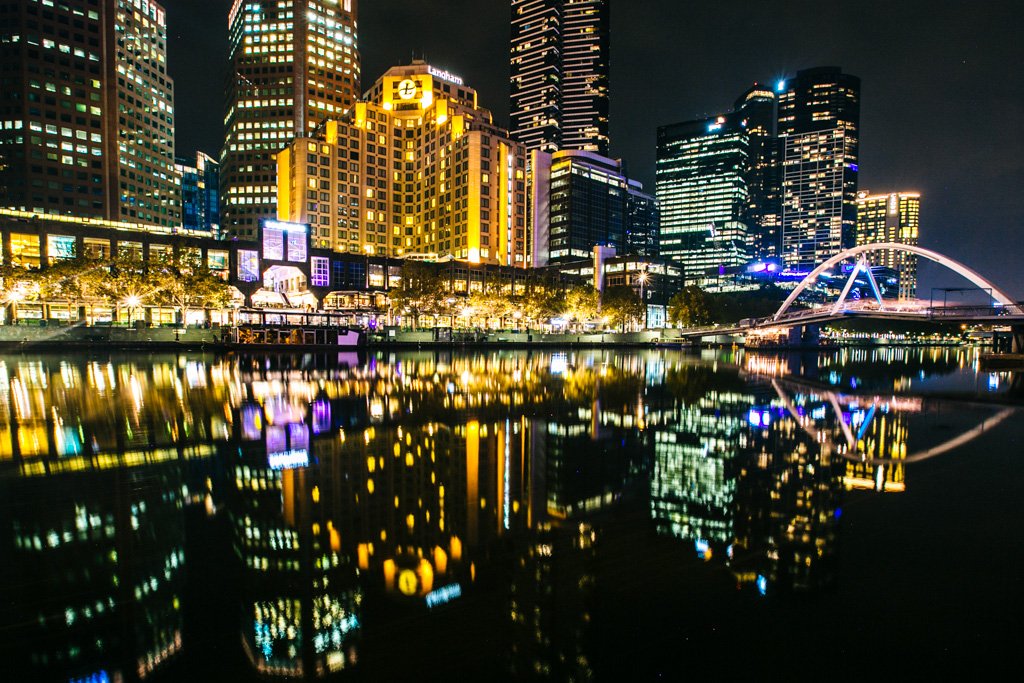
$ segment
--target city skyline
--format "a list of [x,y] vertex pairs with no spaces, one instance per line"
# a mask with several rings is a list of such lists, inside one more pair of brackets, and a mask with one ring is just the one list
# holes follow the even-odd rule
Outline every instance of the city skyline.
[[[769,2],[750,8],[736,2],[689,8],[665,1],[651,0],[612,10],[611,155],[626,159],[630,175],[653,189],[656,127],[717,113],[755,80],[769,81],[813,66],[838,65],[863,79],[861,185],[877,192],[918,191],[928,200],[922,210],[922,243],[975,265],[1021,297],[1024,287],[1015,276],[1019,251],[990,249],[992,244],[1012,243],[1015,230],[1024,220],[1024,205],[1011,192],[1024,178],[1024,136],[1005,123],[1024,114],[1022,86],[1006,82],[1003,68],[1019,50],[1011,39],[1016,21],[1009,4],[995,4],[983,14],[961,16],[954,7],[932,7],[918,1],[897,6],[871,1],[825,15],[807,12],[808,4]],[[385,0],[360,7],[360,33],[363,71],[368,82],[392,66],[410,61],[414,53],[473,82],[501,125],[507,122],[509,2],[452,2],[432,9],[406,0]],[[226,65],[228,0],[168,0],[169,68],[176,81],[178,117],[177,155],[189,155],[195,148],[214,153],[221,139],[223,69],[210,68],[223,54]],[[953,284],[948,276],[923,263],[921,295],[928,296],[929,287]],[[734,38],[726,41],[713,37],[719,25]],[[906,35],[900,27],[910,22],[918,29]],[[991,130],[1009,131],[994,137]]]

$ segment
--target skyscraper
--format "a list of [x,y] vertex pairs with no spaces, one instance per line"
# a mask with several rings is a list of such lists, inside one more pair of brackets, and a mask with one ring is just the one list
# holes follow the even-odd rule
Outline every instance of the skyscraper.
[[218,162],[203,152],[198,152],[195,161],[180,157],[176,159],[175,169],[180,183],[182,216],[181,227],[187,232],[200,231],[216,235],[219,231],[220,218],[219,207],[219,187],[220,167]]
[[179,226],[180,216],[174,173],[174,126],[173,83],[167,73],[166,17],[163,7],[155,1],[117,0],[41,3],[9,0],[0,3],[0,63],[4,64],[0,99],[0,202],[11,208],[41,213],[56,213],[173,228]]
[[261,2],[235,0],[229,14],[230,58],[225,117],[226,137],[221,156],[221,191],[224,229],[232,235],[253,236],[259,219],[276,216],[276,154],[295,138],[310,135],[326,120],[348,115],[360,94],[360,61],[357,26],[357,0],[283,0]]
[[593,151],[606,156],[609,148],[609,52],[610,0],[512,0],[511,45],[511,127],[514,139],[526,145],[528,151],[538,150],[548,152],[566,149]]
[[742,112],[735,112],[659,128],[656,169],[656,191],[661,210],[660,253],[684,264],[686,280],[697,283],[711,271],[743,265],[749,258],[748,229],[745,222],[750,198],[748,179],[751,152],[747,121]]
[[530,265],[526,229],[526,158],[523,146],[511,140],[506,131],[492,124],[490,112],[478,105],[476,92],[455,75],[416,60],[412,65],[390,68],[355,107],[351,115],[327,123],[318,135],[300,136],[278,155],[278,219],[311,224],[314,246],[342,251],[398,256],[451,257],[472,262],[524,267]]
[[537,266],[589,259],[595,246],[612,247],[619,253],[653,256],[658,226],[657,206],[653,197],[643,192],[642,185],[626,177],[621,161],[578,150],[564,150],[551,154],[536,152],[532,155],[531,182],[533,193],[533,265]]
[[749,154],[747,174],[748,199],[746,217],[750,231],[749,239],[753,254],[759,258],[776,258],[779,254],[779,225],[781,218],[780,198],[781,194],[776,133],[775,95],[770,89],[756,83],[738,98],[734,106],[734,111],[741,112],[747,123],[746,127],[749,144]]
[[[920,195],[916,193],[900,192],[878,195],[872,195],[866,191],[858,193],[856,241],[857,245],[876,243],[896,243],[914,246],[918,244],[920,217]],[[899,298],[912,298],[916,297],[918,257],[914,254],[895,250],[883,250],[872,255],[872,265],[894,269],[899,275]]]
[[782,256],[788,266],[801,269],[815,266],[825,259],[853,245],[856,216],[856,199],[859,165],[860,78],[843,73],[838,67],[822,67],[798,72],[796,78],[779,82],[778,130],[782,169]]

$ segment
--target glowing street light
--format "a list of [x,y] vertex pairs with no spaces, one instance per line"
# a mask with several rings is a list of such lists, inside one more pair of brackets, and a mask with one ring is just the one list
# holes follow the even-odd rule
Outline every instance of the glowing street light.
[[141,297],[134,295],[130,295],[124,300],[124,304],[128,307],[128,322],[129,328],[132,324],[132,314],[134,309],[138,308],[141,304]]
[[640,289],[640,296],[643,307],[643,329],[647,330],[647,317],[648,309],[645,297],[645,286],[649,278],[649,273],[645,270],[640,273],[638,277],[641,286]]

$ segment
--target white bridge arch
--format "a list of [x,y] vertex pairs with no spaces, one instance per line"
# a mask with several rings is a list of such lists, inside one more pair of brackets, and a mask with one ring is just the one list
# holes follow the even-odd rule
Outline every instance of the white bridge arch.
[[[821,274],[847,259],[875,251],[892,250],[901,251],[914,254],[939,264],[955,272],[981,288],[990,290],[992,298],[1005,306],[1016,306],[1016,302],[1010,297],[974,270],[956,261],[937,252],[917,246],[897,243],[876,243],[862,245],[846,250],[826,260],[805,277],[787,298],[773,317],[776,322],[806,289],[813,284]],[[857,273],[856,269],[851,277],[851,282]]]

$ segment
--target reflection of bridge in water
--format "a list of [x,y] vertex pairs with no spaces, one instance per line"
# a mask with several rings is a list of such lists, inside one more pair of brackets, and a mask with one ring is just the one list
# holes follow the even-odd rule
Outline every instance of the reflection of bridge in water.
[[[903,398],[894,396],[866,395],[851,396],[828,390],[821,390],[802,383],[784,379],[772,379],[771,384],[787,411],[803,431],[823,447],[830,447],[846,460],[867,465],[901,465],[924,461],[949,452],[966,445],[995,428],[1019,411],[1015,408],[1008,407],[983,420],[980,424],[937,445],[913,452],[902,452],[896,457],[881,458],[868,456],[864,448],[863,439],[873,421],[880,413],[920,413],[923,409],[923,402],[919,399]],[[816,393],[822,396],[833,411],[838,427],[838,436],[825,430],[819,430],[807,415],[801,414],[790,395],[791,391],[802,393]],[[864,411],[864,418],[856,425],[846,420],[843,408],[844,404]]]

